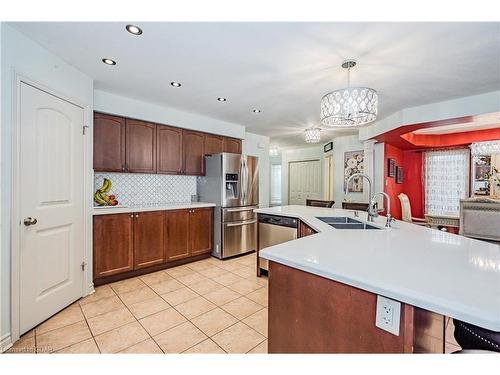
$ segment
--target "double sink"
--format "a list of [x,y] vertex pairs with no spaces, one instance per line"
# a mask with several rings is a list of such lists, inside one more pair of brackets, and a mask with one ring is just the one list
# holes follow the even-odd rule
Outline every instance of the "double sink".
[[369,230],[373,229],[376,230],[380,230],[381,228],[349,217],[316,217],[316,218],[337,229],[356,229]]

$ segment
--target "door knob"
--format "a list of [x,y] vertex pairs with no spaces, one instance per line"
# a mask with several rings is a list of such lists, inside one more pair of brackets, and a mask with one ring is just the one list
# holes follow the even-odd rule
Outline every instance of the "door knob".
[[26,226],[35,225],[37,223],[37,219],[35,218],[28,217],[24,219],[24,225]]

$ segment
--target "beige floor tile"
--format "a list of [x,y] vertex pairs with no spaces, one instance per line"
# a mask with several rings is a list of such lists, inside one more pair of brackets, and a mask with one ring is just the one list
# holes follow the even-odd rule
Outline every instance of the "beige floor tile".
[[153,298],[158,295],[150,287],[146,286],[129,292],[126,292],[122,294],[118,294],[119,297],[125,305],[129,306],[133,304]]
[[82,305],[80,305],[86,318],[88,319],[107,312],[119,309],[125,307],[125,306],[118,297],[119,296],[114,295],[114,296],[106,298],[101,299],[95,302],[90,303]]
[[150,338],[146,340],[136,344],[119,352],[119,353],[128,354],[162,354],[163,352],[153,339]]
[[255,253],[251,254],[249,255],[251,256],[245,256],[237,259],[237,262],[246,266],[255,266],[257,259],[257,257]]
[[219,259],[214,257],[209,257],[211,258],[206,259],[206,262],[211,264],[217,266],[220,264],[221,264],[222,260]]
[[237,275],[244,278],[249,278],[253,276],[256,276],[256,267],[255,267],[243,266],[245,267],[232,271],[232,272]]
[[154,337],[154,339],[165,353],[180,353],[207,339],[207,336],[190,322],[186,322],[173,328]]
[[262,306],[244,297],[239,298],[221,306],[221,308],[232,315],[241,320],[245,318],[262,309]]
[[204,276],[209,278],[214,279],[220,276],[222,276],[228,273],[229,272],[225,270],[215,266],[213,266],[210,268],[205,270],[199,271],[200,274]]
[[70,325],[47,332],[36,337],[37,345],[37,349],[43,352],[53,352],[83,341],[92,337],[91,333],[85,321],[81,321]]
[[196,262],[187,264],[187,268],[188,267],[193,270],[198,272],[199,271],[208,269],[212,267],[212,265],[206,261],[204,260]]
[[217,267],[219,267],[226,270],[231,272],[232,271],[240,269],[246,267],[240,263],[238,263],[235,261],[229,262],[231,261],[224,261]]
[[210,339],[208,339],[194,346],[183,352],[185,354],[226,354],[217,344]]
[[198,297],[199,295],[189,288],[184,286],[181,288],[165,294],[162,294],[161,297],[171,305],[174,306],[192,299]]
[[123,326],[119,327],[95,337],[96,342],[99,348],[102,353],[115,353],[127,348],[135,344],[146,340],[149,336],[142,326],[136,321]]
[[83,305],[88,303],[95,302],[101,299],[111,297],[115,295],[115,293],[112,288],[108,285],[101,285],[103,286],[96,287],[94,293],[91,294],[79,300],[80,305]]
[[44,322],[36,328],[36,333],[41,334],[59,328],[84,320],[83,314],[79,304],[78,303],[74,303],[50,318]]
[[246,297],[257,303],[258,303],[263,306],[268,306],[268,289],[264,287],[261,288],[256,290],[246,295]]
[[97,316],[89,319],[88,318],[87,322],[93,335],[96,336],[103,333],[132,322],[136,320],[127,308],[123,308],[111,311]]
[[262,287],[260,284],[253,281],[245,280],[241,280],[228,286],[228,288],[229,288],[243,295],[244,295],[248,294]]
[[138,320],[141,324],[151,336],[153,336],[170,329],[186,321],[186,318],[182,316],[179,312],[172,308],[170,308]]
[[184,285],[178,281],[174,279],[170,280],[166,280],[158,283],[151,284],[150,286],[156,293],[160,294],[164,294],[181,288],[185,286]]
[[7,350],[7,353],[12,354],[25,354],[32,353],[30,354],[36,353],[36,349],[35,340],[34,330],[32,330],[22,336],[19,340],[15,342],[11,348]]
[[253,314],[242,320],[246,324],[258,332],[263,336],[268,337],[268,310],[269,309],[265,308]]
[[178,277],[177,280],[184,284],[188,286],[197,283],[201,281],[208,280],[208,278],[207,278],[202,275],[198,273],[192,273],[190,274]]
[[267,287],[268,285],[268,278],[263,276],[264,277],[258,277],[254,275],[255,276],[247,277],[246,280],[252,282],[261,286],[262,287]]
[[457,345],[456,345],[446,342],[445,345],[445,354],[449,354],[454,352],[462,350],[461,349],[461,347]]
[[193,299],[192,299],[174,307],[178,311],[188,319],[191,319],[196,317],[217,307],[216,305],[206,299],[202,297],[198,297]]
[[161,271],[160,271],[140,276],[140,278],[144,283],[148,285],[156,283],[163,281],[172,279],[172,277],[163,270]]
[[93,338],[91,338],[81,342],[62,349],[56,352],[56,353],[65,354],[98,354],[100,353],[98,348]]
[[215,281],[225,286],[228,286],[235,283],[240,281],[243,280],[241,277],[232,273],[227,272],[227,273],[221,276],[217,277],[214,278]]
[[193,319],[191,321],[194,325],[204,332],[209,337],[238,322],[238,320],[234,317],[220,308],[216,308]]
[[205,298],[219,306],[223,305],[229,302],[241,297],[242,296],[238,293],[228,288],[224,287],[221,287],[217,289],[204,295],[204,299]]
[[189,288],[201,295],[203,295],[215,290],[219,289],[223,287],[222,285],[214,281],[209,279],[205,279],[205,280],[197,282],[193,284],[189,285]]
[[120,281],[110,284],[111,288],[118,294],[128,292],[145,286],[144,282],[138,278],[136,277],[137,278],[133,278]]
[[194,273],[197,272],[186,266],[179,266],[177,267],[176,267],[165,270],[166,273],[175,278],[176,278]]
[[154,297],[147,300],[132,304],[128,308],[137,319],[140,319],[171,307],[164,299],[156,295]]
[[212,339],[224,350],[229,353],[246,353],[255,347],[260,343],[265,340],[265,337],[241,322],[239,322],[234,325],[213,336]]
[[268,352],[268,340],[266,340],[261,343],[248,352],[250,354],[267,354]]

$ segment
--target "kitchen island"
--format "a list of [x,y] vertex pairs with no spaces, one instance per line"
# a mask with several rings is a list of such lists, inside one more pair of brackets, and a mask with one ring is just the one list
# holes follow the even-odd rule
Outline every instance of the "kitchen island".
[[[434,323],[452,317],[491,330],[500,331],[500,246],[399,221],[390,228],[385,228],[385,217],[378,217],[373,224],[381,229],[335,229],[317,217],[354,217],[354,211],[300,206],[285,206],[255,210],[259,214],[269,214],[298,218],[319,233],[260,250],[260,256],[270,261],[269,278],[269,352],[444,352],[444,337],[441,346],[434,340],[440,331],[444,335],[444,327]],[[378,295],[401,303],[399,331],[397,335],[385,331],[374,325]],[[366,213],[360,212],[358,220],[366,221]]]

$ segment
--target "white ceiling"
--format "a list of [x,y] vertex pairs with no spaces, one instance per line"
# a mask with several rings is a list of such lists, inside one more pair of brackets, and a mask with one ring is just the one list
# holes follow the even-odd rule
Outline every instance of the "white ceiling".
[[456,124],[440,126],[436,127],[431,127],[423,128],[413,131],[414,134],[425,135],[436,135],[456,133],[475,131],[500,128],[500,112],[495,112],[495,113],[479,115],[480,116],[475,116],[473,121]]
[[[12,23],[14,27],[93,78],[98,89],[173,107],[246,126],[248,131],[270,136],[280,146],[304,145],[303,130],[309,126],[319,124],[319,105],[321,97],[329,91],[346,86],[346,77],[339,65],[345,58],[354,58],[359,62],[351,76],[351,84],[373,87],[379,92],[379,118],[409,107],[500,89],[500,23],[136,23],[144,29],[143,36],[133,36],[125,31],[126,22],[88,23]],[[105,66],[100,60],[108,56],[118,61],[115,67]],[[324,132],[322,139],[326,141],[339,133],[331,130]],[[170,81],[180,81],[183,86],[177,89],[170,86]],[[228,97],[226,104],[216,101],[219,96]],[[253,108],[262,109],[260,114],[251,113]]]

